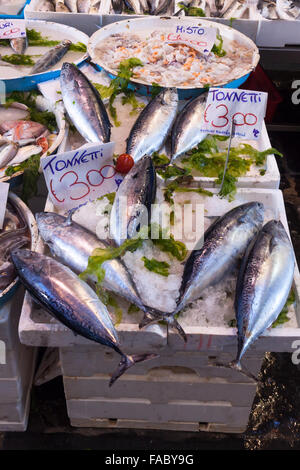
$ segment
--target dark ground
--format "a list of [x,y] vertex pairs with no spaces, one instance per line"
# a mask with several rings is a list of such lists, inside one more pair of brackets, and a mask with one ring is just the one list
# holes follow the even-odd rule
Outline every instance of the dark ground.
[[[10,450],[19,449],[43,449],[76,450],[80,449],[127,450],[176,450],[203,449],[208,450],[269,449],[284,450],[289,449],[300,450],[300,368],[292,364],[290,354],[286,353],[267,353],[262,368],[260,381],[250,417],[247,431],[243,435],[235,434],[226,434],[149,431],[115,430],[83,428],[72,428],[68,421],[61,378],[57,378],[42,386],[33,388],[29,427],[26,433],[0,433],[0,449]],[[300,264],[300,169],[299,132],[287,132],[271,131],[270,136],[272,145],[284,154],[284,159],[277,158],[281,173],[281,187],[283,191],[289,225],[298,262]],[[296,106],[291,104],[291,80],[300,78],[299,73],[295,77],[285,74],[274,74],[273,77],[284,99],[277,111],[274,122],[288,124],[300,124],[300,104]]]

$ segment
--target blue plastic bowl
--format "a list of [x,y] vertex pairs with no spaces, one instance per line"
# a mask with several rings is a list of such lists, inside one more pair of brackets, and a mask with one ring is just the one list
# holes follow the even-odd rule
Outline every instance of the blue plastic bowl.
[[23,7],[21,11],[18,15],[10,15],[0,14],[0,19],[9,19],[7,18],[14,19],[24,19],[24,10],[26,5],[30,3],[31,0],[26,0]]

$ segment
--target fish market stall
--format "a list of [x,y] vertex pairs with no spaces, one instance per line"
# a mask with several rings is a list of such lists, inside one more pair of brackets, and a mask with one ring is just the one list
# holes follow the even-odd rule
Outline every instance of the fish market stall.
[[22,201],[14,193],[9,193],[8,204],[3,229],[0,234],[1,246],[1,279],[0,302],[0,336],[1,340],[0,357],[0,431],[26,431],[30,404],[30,393],[35,365],[36,348],[21,345],[18,334],[18,326],[24,295],[24,290],[19,283],[15,272],[11,269],[12,265],[3,250],[3,246],[10,247],[29,246],[34,250],[37,240],[37,230],[34,217]]

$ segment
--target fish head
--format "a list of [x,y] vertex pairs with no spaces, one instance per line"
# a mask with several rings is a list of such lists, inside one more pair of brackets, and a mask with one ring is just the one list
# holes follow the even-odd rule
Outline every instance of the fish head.
[[38,227],[39,233],[43,240],[47,243],[51,242],[54,234],[55,230],[63,224],[66,220],[66,218],[58,214],[49,212],[42,212],[35,215]]
[[241,206],[242,211],[243,211],[241,216],[239,220],[242,222],[248,222],[252,225],[259,229],[262,227],[264,218],[264,206],[262,203],[255,201],[247,203],[245,205]]
[[74,64],[66,62],[64,62],[61,68],[60,80],[64,82],[66,82],[70,81],[74,79],[74,75],[77,74],[78,70],[76,66]]
[[286,244],[291,247],[291,243],[287,233],[281,221],[279,220],[275,220],[273,219],[266,223],[263,228],[263,232],[267,233],[271,236],[274,241],[274,243],[278,243],[278,242]]
[[67,39],[64,39],[61,44],[62,44],[62,46],[66,47],[70,47],[72,43],[72,41]]
[[25,274],[29,272],[33,272],[37,270],[37,268],[40,272],[43,268],[41,261],[41,255],[28,249],[16,249],[11,252],[11,259],[19,275]]
[[163,105],[169,105],[176,104],[177,106],[178,100],[178,96],[177,89],[174,87],[170,88],[167,88],[163,89],[160,93],[161,101]]

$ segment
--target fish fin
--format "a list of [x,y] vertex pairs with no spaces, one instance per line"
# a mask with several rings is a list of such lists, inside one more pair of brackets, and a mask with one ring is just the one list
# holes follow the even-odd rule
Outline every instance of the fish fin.
[[239,360],[235,360],[227,364],[221,363],[215,363],[212,365],[219,367],[223,367],[233,369],[238,371],[249,378],[257,382],[260,380],[243,366],[241,364]]
[[187,338],[186,334],[181,326],[175,318],[171,317],[169,317],[163,314],[159,315],[155,315],[148,312],[146,313],[145,313],[143,318],[139,325],[140,329],[151,324],[155,323],[159,321],[166,321],[169,327],[170,327],[178,333],[182,338],[185,342],[187,342]]
[[157,358],[160,355],[152,353],[148,354],[127,355],[123,355],[117,369],[115,371],[112,375],[109,384],[110,388],[118,378],[123,375],[126,371],[127,370],[135,364],[141,362]]
[[63,223],[68,226],[72,224],[72,218],[74,213],[76,212],[77,208],[72,208],[74,209],[70,209],[68,212],[67,218],[65,222]]

